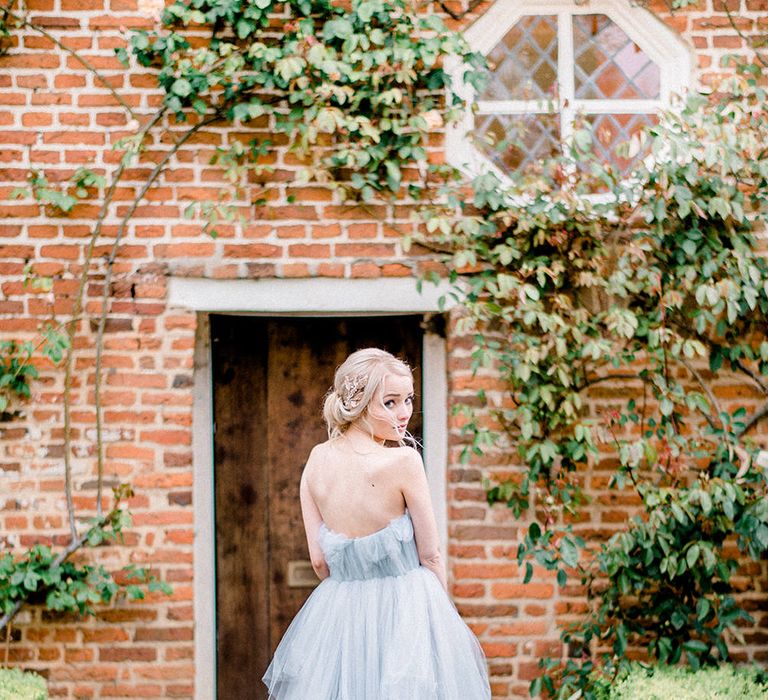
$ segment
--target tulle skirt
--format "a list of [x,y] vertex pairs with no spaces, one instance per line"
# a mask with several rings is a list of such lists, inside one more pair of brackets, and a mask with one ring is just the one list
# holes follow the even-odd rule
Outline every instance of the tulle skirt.
[[276,700],[487,700],[490,696],[485,659],[477,639],[461,618],[434,574],[419,566],[402,575],[353,580],[326,579],[315,589],[288,628],[263,679],[269,689],[269,698]]

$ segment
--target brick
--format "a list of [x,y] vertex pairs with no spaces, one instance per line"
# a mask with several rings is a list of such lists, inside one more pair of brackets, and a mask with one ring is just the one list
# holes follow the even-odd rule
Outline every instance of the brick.
[[455,583],[452,588],[452,593],[455,598],[481,598],[485,596],[486,588],[484,584],[480,583]]
[[376,238],[380,229],[377,224],[367,223],[365,224],[352,224],[347,227],[347,232],[350,239],[365,239]]
[[738,36],[714,36],[712,39],[712,46],[715,48],[723,48],[734,49],[743,47],[744,43],[743,39]]
[[71,144],[100,145],[104,144],[104,133],[97,133],[77,131],[52,131],[43,133],[43,142],[50,144]]
[[519,568],[517,564],[499,563],[468,563],[464,564],[458,564],[453,567],[454,576],[458,579],[497,579],[502,578],[515,577],[519,575]]
[[23,144],[33,144],[36,140],[36,134],[32,132],[25,133],[17,131],[0,131],[0,143]]
[[61,59],[58,55],[52,54],[30,53],[28,54],[6,54],[0,57],[0,70],[7,71],[18,69],[30,69],[39,70],[59,68],[61,63]]
[[285,206],[270,206],[256,207],[254,211],[254,218],[260,221],[275,220],[281,220],[285,221],[296,220],[304,220],[313,221],[318,219],[318,213],[315,207],[295,205],[289,205]]
[[290,256],[299,258],[303,257],[326,258],[330,256],[330,246],[322,244],[293,244],[288,247],[288,252]]
[[99,647],[99,661],[116,661],[120,662],[133,661],[155,661],[157,658],[157,650],[152,647],[139,647],[133,645],[129,647],[122,647],[118,646],[112,647]]
[[43,75],[19,75],[16,80],[17,87],[20,87],[32,89],[47,88],[48,84],[47,76]]
[[325,206],[323,211],[325,219],[354,220],[383,220],[388,218],[388,213],[386,207],[381,205],[368,205],[364,206],[358,205],[344,205],[340,206]]
[[225,245],[223,252],[224,257],[235,258],[260,258],[269,257],[267,258],[279,257],[282,253],[282,248],[278,246],[264,243],[262,244],[250,243],[252,244],[241,244]]
[[550,626],[550,624],[547,620],[537,619],[535,620],[517,620],[513,622],[495,625],[490,629],[490,634],[494,636],[519,636],[528,638],[535,637],[539,637],[545,634]]
[[305,202],[310,201],[317,201],[324,202],[333,200],[333,193],[331,189],[317,186],[305,186],[301,187],[290,187],[286,188],[286,196],[295,198],[296,200]]
[[95,643],[114,642],[129,641],[130,637],[127,631],[121,628],[109,627],[94,629],[83,629],[82,634],[83,642],[87,644]]
[[381,270],[379,266],[373,263],[358,263],[351,266],[351,276],[354,278],[375,278],[381,276]]
[[344,277],[345,268],[343,264],[331,263],[321,263],[317,265],[316,274],[319,277],[334,277],[339,278]]
[[282,265],[282,274],[286,277],[311,277],[309,267],[304,263],[287,263]]
[[137,374],[131,373],[122,373],[118,374],[110,374],[107,379],[107,383],[111,386],[124,386],[145,388],[149,387],[156,388],[164,388],[168,382],[167,377],[163,374],[158,373],[154,374],[146,373]]
[[386,264],[381,267],[382,275],[386,277],[404,277],[411,276],[413,273],[412,269],[407,265],[396,263],[391,264]]
[[162,244],[154,246],[153,250],[155,258],[205,257],[209,257],[213,255],[215,247],[213,243],[201,242],[196,243],[188,243]]
[[[276,231],[279,238],[306,238],[306,229],[304,225],[293,225],[291,226],[277,226]],[[262,230],[265,229],[267,234],[271,230],[267,227],[262,227]]]
[[247,277],[251,278],[268,277],[277,277],[277,269],[275,263],[246,263]]
[[511,643],[495,642],[484,642],[482,644],[483,650],[487,658],[490,659],[502,657],[514,657],[516,653],[516,645]]
[[188,627],[171,627],[167,628],[150,627],[146,628],[141,628],[137,629],[134,638],[136,642],[155,641],[191,641],[193,638],[192,629]]
[[510,599],[508,598],[521,599],[531,598],[538,599],[548,599],[552,597],[554,592],[554,588],[551,584],[537,583],[532,582],[528,584],[500,582],[492,584],[491,588],[491,592],[494,597],[498,599]]
[[28,259],[34,256],[35,251],[33,246],[19,245],[0,245],[0,258],[4,259],[9,258],[19,258]]
[[334,252],[336,256],[363,257],[391,257],[394,253],[394,244],[354,243],[336,243],[334,247]]
[[185,444],[183,445],[191,444],[191,435],[189,431],[185,430],[159,430],[155,431],[141,431],[141,441],[159,444],[174,445]]

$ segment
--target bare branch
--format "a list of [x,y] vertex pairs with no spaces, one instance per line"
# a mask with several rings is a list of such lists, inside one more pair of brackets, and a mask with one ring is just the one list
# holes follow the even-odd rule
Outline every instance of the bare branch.
[[768,395],[768,385],[762,379],[760,375],[744,365],[738,360],[730,360],[730,365],[747,375],[757,384],[764,394]]
[[741,430],[736,433],[739,438],[745,434],[760,421],[764,418],[768,416],[768,401],[755,411],[755,412],[746,422]]
[[[721,427],[724,432],[728,432],[722,420],[721,416],[722,410],[718,401],[709,385],[705,383],[701,375],[689,361],[684,358],[680,358],[682,363],[705,392],[706,392],[710,402],[716,412],[717,417],[720,422]],[[717,428],[714,419],[710,414],[700,411],[714,431]]]
[[[96,409],[97,495],[97,513],[101,514],[102,488],[104,462],[103,451],[101,405],[101,374],[103,339],[107,316],[113,267],[118,250],[128,222],[146,193],[163,171],[169,161],[187,140],[203,127],[220,119],[218,111],[214,116],[199,122],[187,131],[177,140],[152,171],[120,222],[108,259],[103,288],[102,301],[96,337],[96,350],[94,392],[94,401]],[[161,118],[163,110],[161,110],[145,132]]]
[[[72,56],[90,72],[94,75],[97,80],[110,92],[115,99],[129,114],[132,118],[136,118],[136,113],[92,64],[73,49],[69,48],[52,34],[46,30],[30,21],[25,17],[13,14],[6,9],[4,12],[5,16],[12,18],[18,21],[20,27],[25,27],[34,31],[45,37],[61,49]],[[15,0],[11,0],[10,5]]]
[[728,18],[730,24],[732,28],[745,43],[753,49],[755,57],[760,64],[765,68],[768,68],[768,60],[762,57],[758,50],[753,46],[751,40],[737,25],[728,4],[724,0],[721,4]]
[[[78,287],[73,304],[72,317],[67,327],[69,342],[65,359],[65,370],[63,400],[64,422],[64,446],[65,492],[68,514],[70,534],[73,541],[78,538],[75,520],[75,512],[72,494],[71,471],[71,424],[70,420],[72,377],[72,365],[74,353],[74,338],[81,315],[84,294],[90,271],[90,264],[96,242],[99,236],[119,181],[127,165],[127,158],[122,158],[112,177],[112,181],[105,195],[86,251]],[[148,132],[162,118],[166,107],[162,107],[138,135],[138,142],[141,143]],[[97,498],[97,511],[100,512],[100,498]]]

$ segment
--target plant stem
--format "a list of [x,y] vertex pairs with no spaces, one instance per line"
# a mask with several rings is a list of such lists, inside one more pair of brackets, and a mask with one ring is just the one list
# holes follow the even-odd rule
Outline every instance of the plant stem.
[[[685,358],[681,357],[681,362],[695,379],[703,390],[707,393],[708,397],[713,408],[714,408],[724,434],[728,431],[721,417],[722,410],[718,401],[709,385],[705,383],[701,375],[690,362],[688,362]],[[714,431],[716,428],[714,418],[706,412],[700,411]]]
[[730,9],[726,1],[724,0],[721,3],[725,11],[732,28],[746,44],[754,49],[753,52],[756,59],[764,68],[768,68],[768,60],[762,57],[756,48],[752,46],[750,38],[746,35],[743,32],[737,25]]
[[4,653],[4,662],[3,666],[6,668],[8,667],[9,657],[10,645],[12,630],[12,625],[9,623],[7,626]]
[[[78,287],[73,304],[72,318],[67,326],[69,345],[65,359],[65,370],[63,400],[64,422],[64,444],[65,491],[71,539],[77,540],[77,531],[72,493],[71,472],[71,420],[70,416],[71,402],[72,366],[74,351],[74,339],[83,306],[83,299],[90,271],[90,266],[96,242],[99,236],[119,181],[128,163],[128,159],[123,157],[113,175],[111,184],[106,192],[86,251]],[[166,107],[162,107],[144,128],[137,138],[137,150],[149,131],[162,118]],[[101,498],[97,496],[97,510],[100,511]],[[99,496],[100,496],[101,470],[99,476]]]
[[[103,339],[108,309],[113,268],[118,249],[128,222],[146,193],[163,171],[168,162],[187,140],[203,127],[220,119],[218,111],[210,118],[200,121],[181,136],[155,167],[138,193],[120,222],[106,265],[101,305],[96,337],[96,351],[94,389],[94,401],[96,409],[97,492],[97,513],[101,515],[102,505],[103,471],[104,467],[101,407],[101,378]],[[165,110],[161,110],[154,121],[146,129],[149,130]]]
[[737,437],[739,438],[748,432],[751,428],[768,415],[768,402],[766,402],[749,418],[742,429],[736,432]]
[[[119,510],[120,500],[116,499],[115,503],[110,511],[106,516],[102,517],[82,534],[70,541],[66,548],[60,552],[52,563],[51,568],[58,567],[65,561],[87,541],[93,531],[99,528],[103,528],[105,524],[111,522]],[[0,630],[7,626],[9,629],[12,621],[27,601],[23,598],[16,601],[12,609],[0,618]],[[6,633],[10,636],[10,630]]]
[[[19,27],[25,27],[41,34],[61,49],[72,56],[90,72],[94,75],[97,80],[108,90],[119,104],[127,111],[131,118],[136,118],[136,114],[132,108],[127,103],[92,64],[78,53],[64,44],[52,34],[46,30],[38,26],[26,18],[12,13],[7,8],[4,12],[6,17],[10,17],[19,22]],[[9,5],[14,1],[12,0]]]
[[730,360],[731,366],[734,367],[751,378],[758,386],[764,394],[768,395],[768,385],[763,381],[761,376],[749,368],[744,365],[738,360]]

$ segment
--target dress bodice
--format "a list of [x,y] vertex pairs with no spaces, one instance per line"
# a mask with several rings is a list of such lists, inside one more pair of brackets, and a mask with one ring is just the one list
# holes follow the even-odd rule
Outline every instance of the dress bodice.
[[414,537],[413,525],[408,511],[390,521],[387,526],[373,533],[360,537],[349,537],[331,530],[323,523],[320,527],[318,539],[330,571],[330,578],[337,580],[360,580],[391,576],[399,576],[419,567],[419,560]]
[[476,700],[492,700],[484,653],[433,572],[420,565],[411,517],[407,511],[376,532],[357,538],[332,531],[322,523],[317,538],[331,573],[313,591],[287,629],[263,678],[271,700]]

